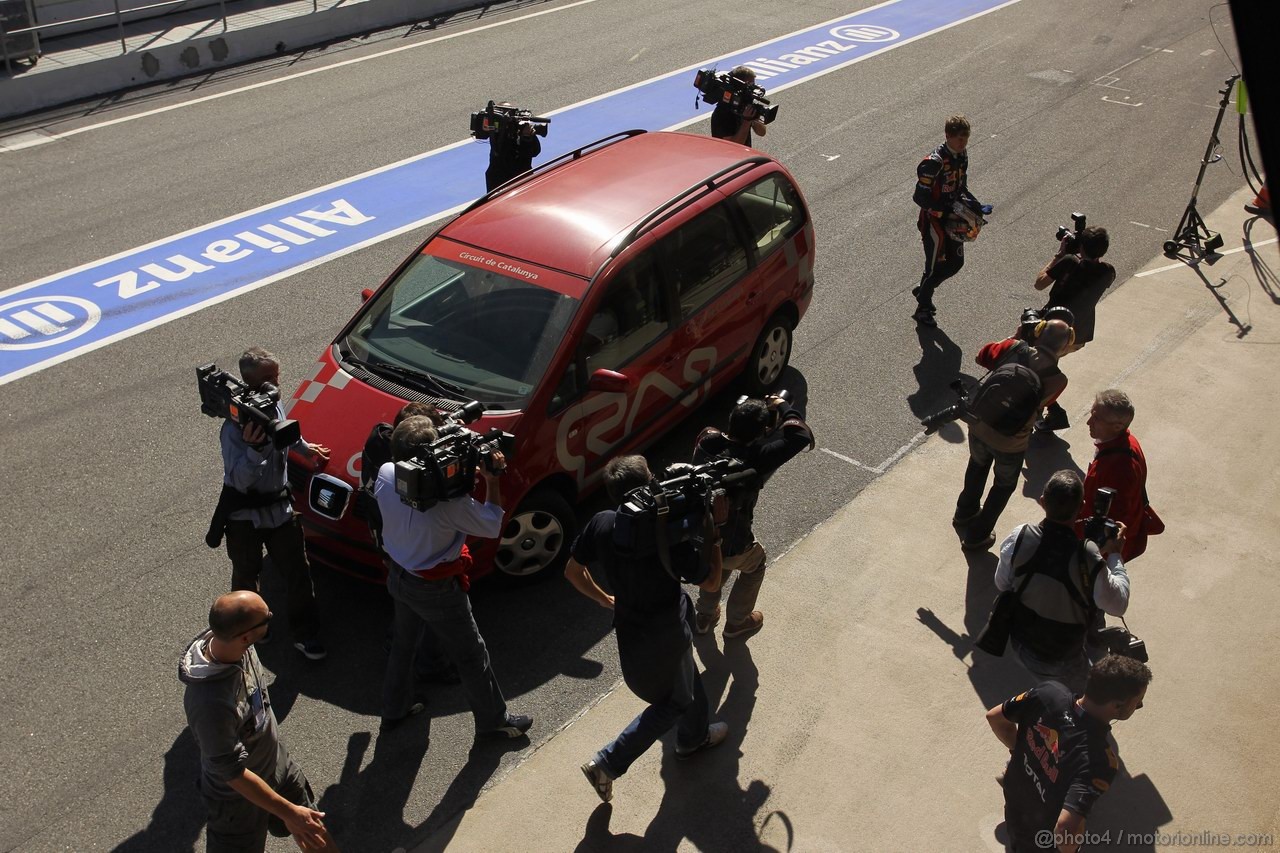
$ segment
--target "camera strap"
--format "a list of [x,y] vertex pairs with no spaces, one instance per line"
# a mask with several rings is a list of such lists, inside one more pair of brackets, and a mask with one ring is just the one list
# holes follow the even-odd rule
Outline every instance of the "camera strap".
[[659,559],[664,571],[679,583],[679,579],[672,568],[670,554],[670,542],[668,536],[668,518],[670,510],[665,494],[661,486],[651,489],[654,501],[656,518],[655,537]]

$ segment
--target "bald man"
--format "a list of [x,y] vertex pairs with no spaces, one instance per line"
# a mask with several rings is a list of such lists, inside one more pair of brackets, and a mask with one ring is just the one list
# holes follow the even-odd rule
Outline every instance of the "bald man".
[[207,848],[208,853],[259,853],[265,849],[267,831],[278,837],[292,836],[299,848],[306,851],[336,851],[305,775],[290,757],[280,737],[262,668],[253,645],[267,634],[272,616],[264,600],[254,591],[236,591],[217,598],[209,612],[209,627],[190,642],[179,662],[179,678],[185,685],[184,705],[189,725],[201,753],[200,789],[208,811]]
[[[953,523],[961,533],[962,549],[977,551],[988,550],[995,541],[994,528],[1017,485],[1034,423],[1044,407],[1055,401],[1066,387],[1067,379],[1058,367],[1058,361],[1071,343],[1071,327],[1061,319],[1046,322],[1034,344],[1030,347],[1015,336],[983,346],[976,357],[977,364],[991,371],[1015,359],[1029,367],[1041,381],[1041,400],[1024,425],[1010,436],[979,420],[967,416],[970,459],[966,470],[963,489],[958,498]],[[983,491],[994,467],[993,482],[984,502]]]

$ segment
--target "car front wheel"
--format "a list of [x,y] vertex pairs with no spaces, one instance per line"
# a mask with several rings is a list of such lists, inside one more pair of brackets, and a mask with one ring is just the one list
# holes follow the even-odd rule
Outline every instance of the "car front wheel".
[[765,325],[755,343],[746,369],[745,382],[747,393],[754,397],[760,397],[767,393],[778,381],[789,362],[792,348],[792,332],[791,325],[786,317],[776,313]]
[[539,489],[526,497],[504,527],[495,559],[495,567],[506,574],[523,577],[540,573],[549,568],[559,568],[564,565],[576,526],[576,518],[572,507],[560,493],[549,489]]

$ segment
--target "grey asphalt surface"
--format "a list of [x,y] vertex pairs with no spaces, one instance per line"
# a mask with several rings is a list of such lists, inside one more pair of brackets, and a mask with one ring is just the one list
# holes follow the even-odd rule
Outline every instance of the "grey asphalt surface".
[[[761,504],[757,533],[775,556],[856,495],[918,431],[917,417],[949,402],[947,386],[983,342],[1009,333],[1022,306],[1042,303],[1030,282],[1054,251],[1053,230],[1075,209],[1112,231],[1111,259],[1124,281],[1167,235],[1186,203],[1213,119],[1218,89],[1233,67],[1210,26],[1208,0],[1083,0],[1069,14],[1049,0],[1027,0],[779,94],[783,111],[760,146],[790,166],[808,196],[818,232],[817,292],[798,334],[787,386],[804,399],[820,445],[864,466],[821,452],[801,457],[775,477]],[[8,591],[0,605],[1,850],[187,850],[197,843],[203,822],[194,788],[195,747],[184,727],[176,658],[230,578],[228,562],[202,542],[220,479],[215,423],[199,414],[191,379],[193,365],[212,360],[229,366],[244,345],[263,344],[284,358],[282,385],[291,389],[358,302],[360,288],[375,285],[420,238],[408,233],[1,387],[0,559]],[[495,96],[545,111],[856,10],[870,3],[779,2],[747,9],[732,0],[601,0],[586,6],[0,155],[0,177],[10,201],[0,213],[4,287],[16,285],[455,141],[464,135],[467,114]],[[432,697],[431,722],[377,751],[377,705],[387,601],[379,588],[317,570],[317,587],[333,653],[327,662],[310,665],[280,641],[263,651],[284,730],[348,850],[391,850],[468,805],[485,782],[517,763],[524,742],[470,751],[470,716],[457,690]],[[512,709],[536,714],[535,743],[594,701],[619,676],[606,616],[556,577],[539,582],[482,582],[472,598]],[[922,259],[910,195],[915,164],[941,137],[942,121],[957,110],[972,119],[971,188],[996,211],[960,274],[938,292],[940,331],[918,333],[909,318]],[[475,24],[474,15],[429,33],[394,32],[216,76],[190,87],[132,93],[91,118],[65,109],[50,117],[59,130],[279,76]],[[1225,161],[1211,168],[1200,198],[1210,210],[1240,184],[1233,115],[1223,131]],[[721,419],[732,401],[720,394],[651,454],[668,461],[683,457],[698,426]],[[1223,44],[1234,46],[1225,7],[1213,12]],[[544,3],[493,12],[512,17]]]

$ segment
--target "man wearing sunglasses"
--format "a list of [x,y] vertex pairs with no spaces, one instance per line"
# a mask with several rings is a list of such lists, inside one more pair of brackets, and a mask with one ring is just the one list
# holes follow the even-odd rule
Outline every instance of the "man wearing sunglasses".
[[192,640],[179,661],[179,678],[185,685],[184,708],[201,756],[199,787],[208,812],[207,849],[211,853],[264,850],[268,831],[278,837],[292,836],[299,848],[308,851],[334,851],[338,850],[323,822],[324,814],[315,809],[316,799],[302,770],[292,761],[279,733],[264,674],[253,644],[268,633],[272,614],[258,593],[243,590],[225,594],[215,601],[209,613],[209,627]]

